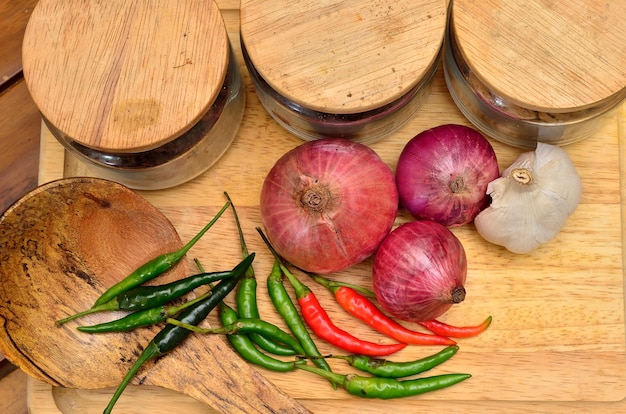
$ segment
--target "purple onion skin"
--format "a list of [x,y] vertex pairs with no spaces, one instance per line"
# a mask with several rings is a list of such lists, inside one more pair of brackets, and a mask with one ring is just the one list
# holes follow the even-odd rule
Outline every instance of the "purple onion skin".
[[327,138],[304,143],[285,154],[276,162],[264,180],[260,197],[260,213],[266,235],[278,253],[291,264],[310,272],[325,274],[337,272],[361,262],[373,254],[380,243],[392,229],[398,210],[398,195],[393,172],[372,149],[362,144],[348,140]]
[[433,220],[447,227],[460,226],[471,222],[477,214],[489,205],[491,199],[486,195],[487,184],[499,177],[499,169],[494,149],[486,138],[478,131],[462,125],[446,124],[421,132],[406,144],[399,158],[396,170],[396,180],[401,205],[415,218]]
[[459,239],[447,228],[435,221],[419,220],[403,224],[391,232],[382,242],[375,256],[373,267],[373,288],[379,304],[389,313],[396,318],[411,322],[419,322],[435,319],[449,310],[454,303],[458,303],[465,299],[465,284],[467,272],[467,261],[465,251]]

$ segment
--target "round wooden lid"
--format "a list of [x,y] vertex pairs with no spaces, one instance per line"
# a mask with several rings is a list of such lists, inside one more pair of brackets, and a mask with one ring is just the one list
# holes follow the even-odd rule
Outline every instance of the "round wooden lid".
[[23,65],[25,79],[32,96],[42,115],[64,134],[86,146],[103,151],[133,152],[155,148],[179,136],[199,121],[214,101],[224,81],[229,57],[228,37],[219,9],[212,0],[140,1],[113,0],[101,1],[67,0],[40,0],[34,9],[26,30],[23,46]]
[[436,60],[445,34],[447,0],[395,0],[391,1],[369,0],[324,0],[301,2],[285,0],[241,0],[241,36],[246,50],[260,76],[275,90],[288,99],[310,109],[330,113],[357,113],[376,108],[396,100],[421,81]]
[[489,0],[454,0],[452,8],[452,25],[461,54],[477,77],[496,93],[518,105],[539,111],[567,112],[573,109],[584,109],[626,90],[626,1],[602,2],[591,0],[565,1]]

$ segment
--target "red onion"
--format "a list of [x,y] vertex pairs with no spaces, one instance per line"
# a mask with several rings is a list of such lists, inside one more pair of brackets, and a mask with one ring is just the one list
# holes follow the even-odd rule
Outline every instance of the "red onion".
[[453,304],[462,302],[465,297],[465,284],[467,269],[466,254],[460,241],[451,231],[442,225],[432,221],[418,220],[401,225],[390,233],[380,245],[375,257],[373,268],[373,287],[378,301],[385,310],[395,317],[406,321],[419,322],[434,319],[446,312]]
[[488,183],[499,177],[499,170],[495,153],[491,145],[484,136],[474,129],[460,125],[446,124],[421,132],[407,143],[399,157],[396,173],[396,178],[401,205],[415,218],[434,220],[447,227],[458,226],[471,222],[479,212],[488,206],[490,200],[486,193]]
[[398,209],[398,196],[393,173],[374,151],[365,145],[346,140],[329,138],[307,142],[293,149],[280,158],[269,172],[263,184],[260,203],[262,222],[269,240],[280,255],[292,264],[307,271],[324,274],[339,271],[362,261],[373,254],[380,243],[392,228]]

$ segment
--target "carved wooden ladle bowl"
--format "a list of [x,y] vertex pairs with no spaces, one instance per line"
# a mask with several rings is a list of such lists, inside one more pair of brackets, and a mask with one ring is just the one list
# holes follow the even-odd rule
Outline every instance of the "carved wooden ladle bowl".
[[[164,215],[137,193],[115,182],[91,178],[68,178],[42,185],[26,195],[6,211],[0,220],[0,350],[7,358],[30,376],[56,386],[83,389],[97,389],[117,386],[135,359],[160,328],[138,329],[132,332],[105,334],[88,334],[76,330],[77,320],[58,326],[57,320],[90,307],[104,290],[156,255],[178,249],[182,244],[174,227]],[[229,413],[308,412],[303,406],[280,390],[235,354],[221,337],[212,335],[192,335],[172,353],[145,365],[134,380],[134,384],[154,385],[183,393],[209,405],[216,410]],[[159,280],[165,282],[188,275],[188,265],[184,260]],[[92,324],[102,321],[103,315],[93,314],[82,319],[79,324]]]

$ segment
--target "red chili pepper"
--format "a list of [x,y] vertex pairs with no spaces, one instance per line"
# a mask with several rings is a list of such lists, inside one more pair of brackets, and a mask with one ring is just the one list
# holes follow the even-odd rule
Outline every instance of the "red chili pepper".
[[480,324],[475,326],[462,326],[462,327],[450,325],[436,320],[432,320],[419,322],[419,324],[437,335],[441,335],[456,338],[467,338],[475,336],[485,331],[490,325],[492,321],[492,317],[490,316]]
[[282,264],[282,261],[278,254],[273,248],[261,229],[257,227],[257,230],[276,259],[280,264],[280,268],[287,277],[293,287],[301,310],[302,316],[305,321],[317,336],[338,347],[351,353],[368,356],[385,356],[396,352],[406,347],[407,343],[381,344],[362,340],[356,337],[336,326],[322,307],[314,293]]
[[342,308],[352,315],[360,319],[379,332],[384,334],[400,342],[415,345],[456,345],[455,341],[444,336],[428,334],[411,330],[403,326],[383,313],[375,304],[351,287],[344,284],[333,282],[325,278],[315,275],[311,275],[316,281],[327,288],[334,294],[337,301]]
[[298,300],[302,313],[303,317],[307,323],[312,328],[316,335],[334,345],[351,353],[369,356],[385,356],[397,352],[405,347],[407,343],[385,344],[379,344],[362,340],[337,327],[330,319],[327,313],[321,306],[313,292],[309,291],[308,293],[302,296],[298,296]]
[[340,306],[354,316],[364,321],[374,329],[398,341],[409,344],[418,345],[456,345],[455,341],[445,336],[429,334],[410,330],[387,316],[373,303],[352,289],[347,287],[339,287],[333,291]]

